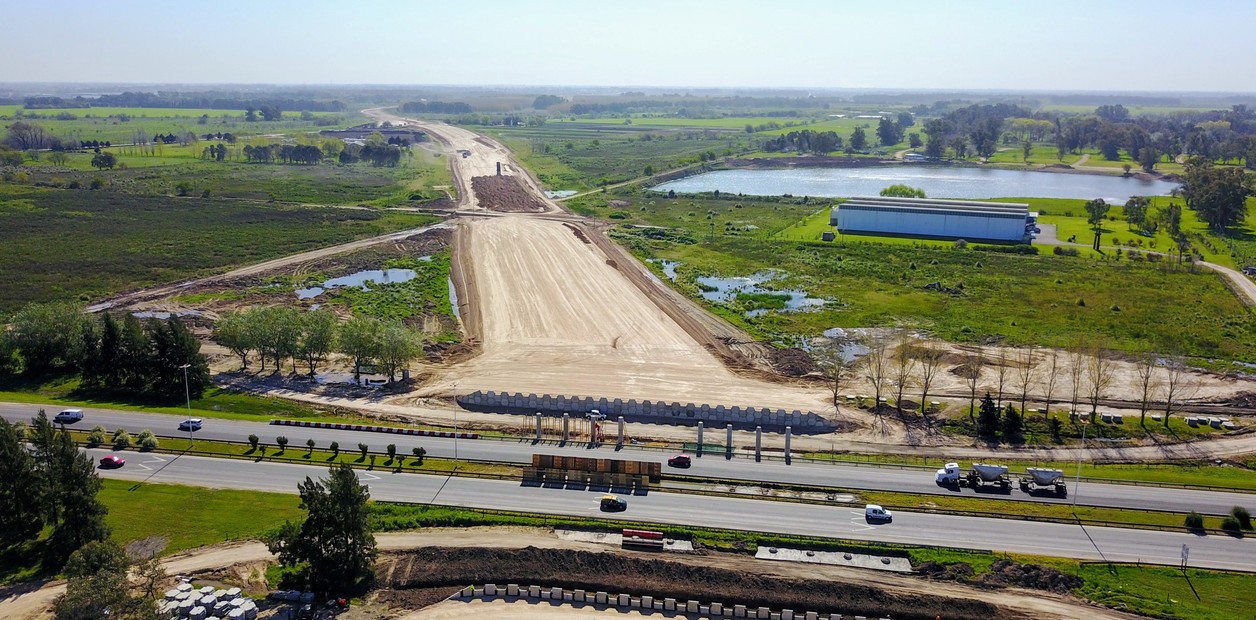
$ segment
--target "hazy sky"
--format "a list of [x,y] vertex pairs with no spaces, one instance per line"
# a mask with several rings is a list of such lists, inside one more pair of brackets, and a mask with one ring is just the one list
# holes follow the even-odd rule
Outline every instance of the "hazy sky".
[[1256,92],[1256,3],[1246,0],[1112,2],[1103,0],[999,1],[693,1],[679,0],[555,1],[185,0],[35,1],[0,0],[0,15],[6,24],[0,43],[0,81],[220,83],[608,85],[766,87],[863,87],[912,89],[1141,90]]

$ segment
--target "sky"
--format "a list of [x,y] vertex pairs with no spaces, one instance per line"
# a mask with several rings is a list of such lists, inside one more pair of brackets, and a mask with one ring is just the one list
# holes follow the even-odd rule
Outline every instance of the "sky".
[[613,0],[440,0],[109,0],[0,0],[0,15],[7,24],[0,42],[0,82],[544,85],[999,90],[1256,92],[1256,3],[1250,0],[1162,1],[999,1]]

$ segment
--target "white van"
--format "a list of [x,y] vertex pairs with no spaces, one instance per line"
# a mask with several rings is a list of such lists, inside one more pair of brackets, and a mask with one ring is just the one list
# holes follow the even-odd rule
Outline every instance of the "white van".
[[64,424],[77,422],[82,420],[84,416],[82,409],[67,409],[60,412],[54,416],[54,422]]
[[865,517],[866,521],[877,521],[892,522],[893,516],[891,511],[885,509],[878,505],[868,504],[865,509]]

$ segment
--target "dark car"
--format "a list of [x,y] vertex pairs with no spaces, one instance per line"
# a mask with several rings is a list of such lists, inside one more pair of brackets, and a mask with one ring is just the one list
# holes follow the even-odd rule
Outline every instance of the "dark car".
[[600,509],[604,511],[618,512],[626,510],[627,506],[626,501],[614,495],[605,495],[601,498],[600,505]]
[[99,467],[106,469],[113,469],[122,467],[125,463],[125,460],[121,457],[114,455],[111,455],[100,458]]
[[692,464],[691,456],[683,454],[678,454],[668,459],[667,462],[668,466],[679,468],[690,468]]

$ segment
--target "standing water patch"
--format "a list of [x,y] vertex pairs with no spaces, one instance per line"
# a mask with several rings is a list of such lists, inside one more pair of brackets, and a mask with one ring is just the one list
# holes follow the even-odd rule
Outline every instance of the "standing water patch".
[[387,269],[383,270],[364,270],[343,277],[328,279],[319,286],[295,290],[299,299],[310,299],[323,293],[326,289],[351,286],[358,287],[365,291],[371,290],[369,284],[372,283],[387,284],[405,282],[413,279],[417,276],[415,270],[409,269]]
[[700,276],[695,279],[704,299],[718,303],[727,303],[735,301],[744,307],[750,308],[744,313],[748,317],[760,316],[770,311],[805,311],[823,307],[826,303],[825,299],[809,297],[803,290],[774,290],[763,288],[762,284],[782,278],[781,273],[770,271],[763,271],[744,277],[730,277]]

